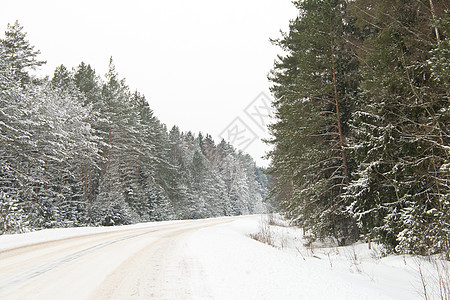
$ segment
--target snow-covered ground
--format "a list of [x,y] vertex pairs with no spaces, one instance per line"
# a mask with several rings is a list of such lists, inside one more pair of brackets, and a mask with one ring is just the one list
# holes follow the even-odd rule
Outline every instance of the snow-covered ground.
[[[321,248],[317,245],[305,247],[301,229],[278,226],[270,226],[270,231],[275,247],[264,244],[249,238],[249,234],[260,231],[260,226],[266,222],[264,217],[241,219],[232,223],[203,229],[192,235],[186,245],[186,255],[197,261],[202,266],[192,281],[192,288],[197,299],[363,299],[424,299],[422,277],[427,285],[427,299],[442,299],[438,289],[432,287],[438,277],[434,265],[410,256],[392,256],[382,257],[381,247],[372,243],[372,249],[368,250],[368,244],[359,244],[348,247]],[[447,267],[447,285],[449,266],[448,262],[439,261]],[[421,266],[423,277],[420,276],[419,265]]]
[[[432,289],[435,269],[432,264],[409,256],[393,256],[381,257],[381,248],[374,244],[371,251],[366,244],[344,247],[322,248],[317,245],[305,247],[301,229],[270,225],[269,229],[274,246],[269,246],[253,239],[249,236],[259,231],[266,216],[246,216],[240,217],[138,224],[129,226],[98,228],[53,229],[19,235],[0,236],[0,299],[366,299],[424,299],[422,279],[426,282],[428,299],[441,299]],[[419,264],[424,276],[420,276]]]

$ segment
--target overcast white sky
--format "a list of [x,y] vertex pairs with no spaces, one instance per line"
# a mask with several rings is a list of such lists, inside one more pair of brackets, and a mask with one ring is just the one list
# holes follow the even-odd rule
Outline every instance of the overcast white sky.
[[[47,65],[41,69],[44,74],[51,75],[56,66],[63,64],[69,68],[75,67],[82,61],[91,64],[98,74],[105,75],[110,55],[114,59],[119,75],[127,80],[128,86],[145,94],[156,116],[170,128],[175,124],[183,131],[210,133],[217,143],[222,136],[252,155],[260,166],[268,165],[261,157],[269,148],[257,139],[252,144],[248,133],[259,138],[268,136],[259,122],[256,109],[261,108],[261,98],[257,97],[263,92],[270,96],[267,76],[280,50],[269,42],[269,38],[280,37],[280,29],[287,31],[289,20],[295,17],[297,12],[290,0],[230,0],[226,1],[206,0],[177,0],[165,1],[161,0],[93,1],[80,0],[74,1],[48,0],[2,0],[0,15],[2,37],[8,23],[12,23],[17,19],[23,25],[31,44],[41,51],[41,59],[47,60]],[[229,136],[227,129],[248,132],[246,137]]]

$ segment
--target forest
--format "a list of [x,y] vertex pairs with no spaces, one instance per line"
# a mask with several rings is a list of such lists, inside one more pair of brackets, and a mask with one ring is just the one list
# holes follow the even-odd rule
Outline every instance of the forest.
[[305,229],[311,239],[333,239],[340,245],[348,245],[360,239],[382,243],[389,252],[429,255],[442,252],[449,258],[450,234],[450,106],[449,96],[450,62],[450,21],[449,2],[444,0],[304,0],[294,2],[299,16],[291,21],[289,30],[272,42],[282,50],[269,75],[275,100],[276,122],[270,126],[271,138],[266,141],[274,147],[268,155],[272,160],[269,170],[274,184],[270,193],[271,198],[291,221]]
[[155,116],[145,96],[130,89],[117,72],[111,57],[107,74],[100,76],[86,61],[71,69],[61,64],[50,77],[38,77],[36,72],[45,62],[27,39],[24,29],[18,22],[8,24],[0,45],[0,234],[56,227],[114,225],[160,220],[204,218],[266,212],[268,206],[275,207],[294,224],[303,228],[311,240],[333,240],[339,245],[348,245],[359,240],[383,244],[387,252],[428,255],[442,253],[450,258],[450,14],[448,0],[295,0],[298,16],[290,22],[289,30],[273,41],[280,53],[268,75],[274,100],[275,120],[269,127],[271,136],[266,142],[273,148],[266,156],[272,161],[267,171],[257,167],[250,156],[235,149],[224,140],[216,143],[209,134],[184,132],[176,126],[169,129]]
[[22,26],[17,22],[8,25],[0,44],[0,234],[23,232],[42,228],[131,224],[138,222],[180,219],[191,219],[259,213],[267,211],[263,200],[267,195],[268,178],[249,155],[236,150],[224,140],[216,145],[210,134],[183,132],[176,126],[168,130],[154,114],[145,97],[136,91],[131,91],[124,79],[119,77],[111,57],[106,76],[99,76],[89,64],[83,62],[71,70],[63,65],[57,67],[52,77],[39,78],[35,71],[46,62],[40,59],[40,52],[31,45]]

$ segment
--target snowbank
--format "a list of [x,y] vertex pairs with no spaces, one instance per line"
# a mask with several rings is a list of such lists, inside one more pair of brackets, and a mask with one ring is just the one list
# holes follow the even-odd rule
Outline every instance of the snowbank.
[[[201,230],[191,236],[185,254],[200,267],[192,280],[193,299],[347,299],[396,299],[423,299],[423,290],[417,263],[414,258],[407,256],[390,256],[381,258],[380,246],[375,245],[370,251],[367,244],[360,244],[348,247],[319,248],[311,249],[303,245],[302,233],[300,229],[275,226],[270,226],[276,247],[269,246],[249,238],[249,234],[259,230],[261,217],[253,217],[240,220],[227,224]],[[428,263],[427,272],[433,272],[432,266]]]

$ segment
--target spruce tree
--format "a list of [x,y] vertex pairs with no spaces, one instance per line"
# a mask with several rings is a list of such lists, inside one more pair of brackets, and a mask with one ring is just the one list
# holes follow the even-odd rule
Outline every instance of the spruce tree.
[[444,1],[433,1],[437,10],[433,13],[429,1],[417,1],[409,4],[399,1],[354,1],[351,8],[358,21],[358,25],[365,34],[365,40],[359,51],[359,56],[364,65],[361,69],[362,78],[359,104],[354,114],[353,128],[354,136],[352,148],[358,168],[347,192],[347,199],[352,203],[350,208],[365,233],[382,241],[390,248],[398,251],[425,254],[448,251],[449,240],[448,227],[449,222],[448,203],[449,174],[444,167],[448,161],[449,115],[448,82],[442,81],[440,61],[446,61],[439,50],[448,38],[444,31],[441,37],[433,27],[437,22],[436,17],[443,17]]

